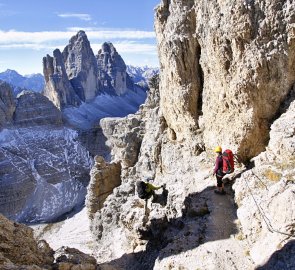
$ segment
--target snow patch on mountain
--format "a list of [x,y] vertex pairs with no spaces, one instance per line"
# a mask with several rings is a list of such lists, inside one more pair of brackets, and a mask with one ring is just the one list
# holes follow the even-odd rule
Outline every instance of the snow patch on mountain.
[[14,90],[15,94],[17,94],[23,90],[25,89],[27,90],[31,90],[37,92],[41,92],[44,88],[44,78],[42,74],[31,74],[22,76],[17,72],[14,70],[7,69],[6,71],[0,73],[0,80],[2,80],[12,85],[12,86]]
[[64,127],[60,128],[45,126],[41,127],[12,129],[4,129],[0,134],[0,197],[14,198],[16,196],[19,198],[12,204],[6,200],[2,201],[0,208],[0,212],[16,221],[27,222],[43,222],[53,220],[70,211],[77,206],[83,204],[86,193],[86,189],[89,179],[89,171],[92,165],[92,161],[88,152],[77,140],[78,132]]
[[81,129],[89,129],[95,124],[99,123],[100,119],[107,117],[123,117],[131,113],[135,113],[138,109],[140,105],[144,103],[147,93],[142,89],[137,87],[136,91],[127,91],[127,93],[123,95],[119,96],[104,94],[98,95],[95,100],[89,103],[84,103],[78,107],[70,107],[63,110],[63,113],[67,122],[71,124],[73,127]]
[[130,77],[132,78],[133,82],[141,86],[141,87],[148,88],[148,82],[150,78],[159,73],[159,68],[157,67],[150,67],[146,66],[140,67],[136,66],[128,65],[126,70]]

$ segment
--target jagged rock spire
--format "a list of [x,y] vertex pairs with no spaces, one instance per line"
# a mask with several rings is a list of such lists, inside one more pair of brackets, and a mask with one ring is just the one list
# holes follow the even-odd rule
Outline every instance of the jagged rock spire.
[[133,85],[129,76],[126,72],[126,65],[124,61],[120,55],[119,55],[114,46],[111,42],[105,42],[102,46],[97,55],[98,73],[99,86],[102,91],[107,89],[111,89],[115,91],[115,94],[120,95],[125,93],[129,89],[133,89]]
[[53,58],[48,55],[43,58],[43,70],[46,84],[44,93],[57,107],[62,109],[67,106],[77,106],[84,102],[88,102],[92,100],[101,92],[117,95],[121,95],[126,93],[128,89],[133,90],[135,85],[126,71],[126,66],[123,59],[118,53],[112,43],[108,42],[103,44],[96,57],[92,50],[88,39],[84,31],[79,31],[76,35],[72,37],[62,53],[57,48],[54,52]]
[[98,92],[97,83],[97,63],[94,54],[92,50],[88,39],[84,31],[79,31],[76,35],[71,38],[68,45],[64,49],[62,54],[65,67],[67,73],[70,81],[76,93],[82,101],[88,101],[92,99],[96,96]]
[[81,103],[69,81],[65,68],[63,60],[62,55],[59,49],[55,49],[53,53],[53,58],[49,55],[43,58],[43,71],[45,79],[45,84],[44,95],[48,97],[58,108],[62,109],[67,105],[71,105],[76,106]]

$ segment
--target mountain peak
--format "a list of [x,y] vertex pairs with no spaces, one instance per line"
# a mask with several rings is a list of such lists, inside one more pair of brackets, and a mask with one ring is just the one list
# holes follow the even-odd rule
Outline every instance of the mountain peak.
[[22,76],[16,71],[11,69],[7,69],[3,72],[1,73],[4,74],[17,75]]

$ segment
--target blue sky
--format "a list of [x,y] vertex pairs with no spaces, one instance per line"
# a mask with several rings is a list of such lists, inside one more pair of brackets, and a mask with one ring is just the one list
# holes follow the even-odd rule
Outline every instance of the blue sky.
[[17,0],[0,0],[0,72],[9,68],[17,71],[21,74],[42,73],[42,58],[47,54],[52,55],[52,51],[56,48],[62,50],[67,45],[70,38],[80,29],[85,30],[95,55],[104,41],[111,41],[115,46],[127,64],[142,66],[146,65],[153,66],[158,66],[155,34],[153,25],[154,17],[154,9],[160,2],[160,0],[48,0],[29,0],[25,1]]

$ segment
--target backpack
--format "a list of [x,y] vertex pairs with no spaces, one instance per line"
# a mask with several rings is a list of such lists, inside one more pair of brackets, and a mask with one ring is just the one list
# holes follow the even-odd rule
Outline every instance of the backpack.
[[138,197],[142,199],[146,199],[147,197],[146,186],[145,182],[141,181],[137,181],[136,184],[137,189]]
[[234,172],[234,161],[233,152],[231,150],[227,149],[222,153],[223,167],[223,173],[228,174]]

